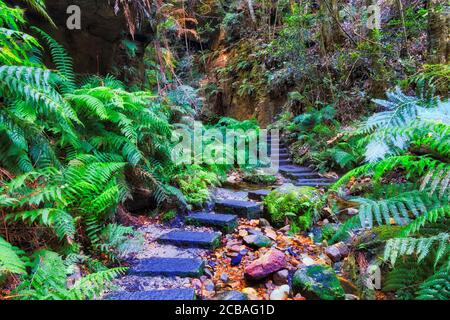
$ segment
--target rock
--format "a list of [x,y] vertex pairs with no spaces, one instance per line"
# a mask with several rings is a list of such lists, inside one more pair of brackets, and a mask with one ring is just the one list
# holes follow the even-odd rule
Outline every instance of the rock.
[[239,253],[237,256],[232,258],[231,261],[231,266],[237,266],[241,263],[242,259],[242,255]]
[[290,272],[286,269],[285,269],[278,271],[273,274],[273,282],[277,285],[283,285],[288,283],[289,273]]
[[325,253],[333,262],[338,262],[342,260],[343,258],[347,257],[349,253],[349,249],[347,245],[345,243],[341,242],[336,244],[335,244],[326,248]]
[[293,299],[294,300],[305,300],[305,298],[300,294],[296,294]]
[[271,226],[269,221],[263,218],[260,218],[259,221],[259,226],[262,227],[269,227]]
[[334,300],[340,300],[345,298],[345,293],[341,285],[339,280],[333,270],[329,266],[315,264],[317,265],[314,265],[302,267],[295,272],[292,283],[294,292],[298,292],[307,298],[311,299]]
[[215,285],[213,281],[209,279],[206,279],[208,280],[204,281],[203,285],[205,290],[210,292],[215,291]]
[[249,251],[248,249],[244,248],[243,250],[242,248],[240,252],[239,252],[242,256],[246,255]]
[[220,277],[220,280],[224,282],[225,283],[227,283],[229,281],[229,277],[227,273],[222,273]]
[[202,287],[202,282],[198,279],[193,279],[191,285],[198,291],[200,291]]
[[235,290],[231,291],[226,291],[219,294],[215,297],[215,300],[232,300],[237,301],[244,300],[248,300],[247,296],[243,293],[238,291],[233,291]]
[[242,293],[244,293],[250,301],[251,300],[260,300],[260,299],[257,292],[254,288],[247,287],[247,288],[242,289]]
[[262,235],[251,235],[244,237],[244,241],[247,245],[260,248],[263,247],[267,247],[271,245],[272,244],[272,240],[266,236]]
[[272,249],[258,259],[254,261],[245,267],[245,276],[251,280],[255,280],[262,279],[273,273],[282,269],[286,268],[287,264],[286,259],[284,253],[278,250]]
[[251,235],[264,235],[262,231],[260,230],[262,229],[256,228],[252,229],[248,229],[248,233]]
[[283,285],[278,288],[272,291],[269,298],[271,300],[286,300],[289,296],[290,289],[289,285]]
[[274,240],[278,239],[277,238],[277,233],[271,228],[265,228],[264,231],[265,235],[271,239]]
[[317,264],[315,260],[314,260],[309,256],[305,254],[302,254],[301,257],[301,263],[306,266],[309,266]]
[[134,301],[138,300],[142,301],[147,300],[171,300],[169,301],[178,300],[195,300],[195,290],[191,288],[182,288],[184,289],[176,288],[178,289],[154,290],[149,291],[127,292],[120,292],[109,295],[104,298],[106,300],[129,300]]
[[227,248],[229,251],[236,252],[240,252],[241,250],[241,246],[239,245],[233,245],[231,246],[227,246]]
[[209,278],[213,278],[214,276],[214,272],[208,268],[205,268],[204,271],[205,275],[209,277]]
[[248,236],[248,232],[245,230],[243,229],[239,231],[239,236],[243,238],[244,237]]
[[279,229],[280,232],[286,233],[290,231],[290,225],[287,225]]

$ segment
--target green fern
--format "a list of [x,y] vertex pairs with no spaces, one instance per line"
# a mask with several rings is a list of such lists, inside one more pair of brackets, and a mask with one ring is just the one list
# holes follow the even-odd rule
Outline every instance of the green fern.
[[35,254],[35,258],[32,264],[32,273],[24,277],[22,283],[14,290],[14,294],[21,300],[81,300],[99,298],[104,291],[111,285],[111,281],[126,270],[125,268],[118,268],[106,270],[84,276],[80,279],[70,288],[67,284],[67,279],[71,266],[66,264],[64,260],[57,253],[44,250]]
[[384,253],[384,260],[389,260],[394,266],[398,256],[413,255],[413,254],[417,255],[418,263],[420,263],[425,257],[429,255],[430,251],[437,242],[437,251],[434,263],[435,265],[446,255],[448,255],[450,248],[449,242],[450,236],[448,233],[441,233],[438,235],[427,238],[407,238],[391,239],[387,241]]
[[73,62],[72,58],[68,55],[65,49],[49,35],[40,29],[36,27],[30,28],[35,31],[46,41],[48,46],[49,46],[53,62],[56,66],[57,70],[62,78],[61,87],[62,93],[70,93],[74,91],[76,87],[76,78],[73,69]]
[[0,237],[0,275],[7,273],[20,274],[26,274],[26,266],[24,262],[20,257],[23,253],[18,249],[14,247],[3,239],[4,238]]
[[421,300],[444,300],[448,301],[450,298],[450,275],[448,266],[439,270],[430,277],[425,280],[420,286],[416,299]]

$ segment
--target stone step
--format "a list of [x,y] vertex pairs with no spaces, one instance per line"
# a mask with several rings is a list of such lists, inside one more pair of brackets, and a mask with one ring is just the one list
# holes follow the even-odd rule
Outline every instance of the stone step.
[[119,292],[111,294],[105,297],[105,300],[121,300],[126,301],[133,300],[137,301],[158,300],[171,300],[175,301],[186,300],[195,300],[196,296],[194,288],[177,288],[175,289],[156,290],[133,292]]
[[277,158],[281,160],[286,160],[290,158],[290,155],[288,153],[278,154],[275,153],[274,155],[272,152],[271,157],[271,158],[275,159]]
[[294,165],[287,165],[285,166],[280,166],[279,170],[281,174],[298,173],[311,172],[312,170],[311,168],[307,167],[302,167]]
[[331,183],[327,182],[308,182],[298,181],[293,183],[295,184],[293,185],[298,186],[302,186],[319,187],[326,187],[331,185]]
[[272,143],[268,144],[268,149],[270,150],[287,149],[286,145],[284,143],[280,142],[274,142],[276,143]]
[[285,176],[291,179],[295,180],[299,180],[311,178],[314,179],[318,179],[322,178],[317,172],[311,171],[310,172],[292,173],[286,173]]
[[303,183],[303,182],[307,183],[309,182],[314,183],[319,182],[332,183],[336,181],[335,179],[325,178],[315,178],[309,179],[310,178],[306,179],[298,179],[297,182],[299,183]]
[[220,212],[223,212],[235,214],[241,217],[244,217],[249,219],[258,218],[261,216],[263,209],[261,204],[257,202],[226,199],[224,200],[218,200],[215,205],[215,209]]
[[207,212],[202,212],[198,213],[193,213],[189,215],[184,219],[187,224],[207,226],[219,228],[227,232],[234,230],[238,224],[238,220],[236,215],[224,214],[213,213]]
[[262,201],[272,190],[263,189],[261,190],[257,190],[249,191],[248,196],[249,199],[257,201]]
[[293,164],[292,163],[291,159],[280,159],[277,161],[272,161],[273,164],[275,165],[275,164],[281,167],[281,166],[285,166]]
[[182,247],[190,247],[210,249],[216,249],[220,244],[221,233],[217,232],[203,232],[181,231],[176,231],[176,230],[165,234],[158,238],[157,242],[164,244],[169,244]]
[[152,257],[154,258],[143,259],[139,260],[137,264],[129,270],[129,274],[148,277],[155,276],[162,276],[173,277],[177,276],[182,277],[190,277],[197,278],[203,275],[204,263],[201,259],[191,258],[168,258]]
[[269,151],[271,151],[273,153],[277,152],[280,153],[288,153],[289,151],[288,149],[284,147],[278,148],[273,147],[275,148],[270,148]]

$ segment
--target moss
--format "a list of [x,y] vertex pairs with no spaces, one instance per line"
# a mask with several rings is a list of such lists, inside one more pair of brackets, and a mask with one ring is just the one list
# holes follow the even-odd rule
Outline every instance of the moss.
[[294,275],[293,282],[293,289],[298,292],[299,292],[307,297],[314,299],[335,300],[344,299],[345,293],[341,285],[339,280],[334,272],[330,267],[322,265],[313,265],[299,269]]
[[274,175],[256,174],[249,174],[244,177],[244,181],[250,183],[260,185],[270,185],[274,184],[277,180],[277,177],[273,176]]

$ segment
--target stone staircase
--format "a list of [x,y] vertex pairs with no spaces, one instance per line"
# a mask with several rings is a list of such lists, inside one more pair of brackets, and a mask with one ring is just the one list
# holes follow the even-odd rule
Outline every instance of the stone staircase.
[[[213,211],[192,213],[184,218],[184,224],[189,225],[211,227],[217,231],[210,232],[182,231],[184,230],[171,231],[160,236],[156,241],[161,244],[169,244],[177,247],[188,248],[200,248],[213,250],[219,246],[221,242],[222,232],[227,233],[232,231],[237,227],[239,218],[253,219],[260,218],[263,212],[263,206],[261,202],[272,190],[255,190],[248,192],[248,201],[229,199],[221,199],[216,201]],[[177,277],[200,278],[204,273],[205,262],[201,258],[157,257],[138,260],[129,270],[130,275],[142,277]],[[331,179],[322,178],[319,174],[310,168],[293,165],[285,145],[269,138],[269,149],[273,155],[278,155],[278,160],[273,159],[274,162],[279,164],[279,171],[284,177],[294,180],[294,184],[298,186],[326,187],[332,183]],[[132,292],[117,292],[109,295],[104,299],[113,300],[192,300],[196,298],[195,290],[191,288],[173,288],[171,289],[142,291]],[[277,147],[271,147],[276,143]]]

